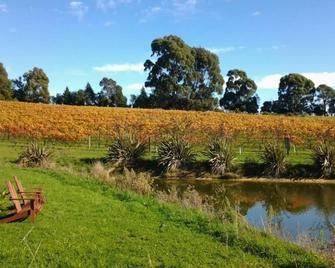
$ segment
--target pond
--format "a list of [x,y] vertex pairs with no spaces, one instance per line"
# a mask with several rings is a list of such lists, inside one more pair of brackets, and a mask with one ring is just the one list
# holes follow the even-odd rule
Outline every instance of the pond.
[[264,182],[246,182],[214,180],[213,181],[193,180],[168,180],[159,182],[159,188],[165,188],[175,186],[178,191],[183,191],[190,186],[195,188],[199,193],[222,199],[227,198],[231,204],[238,206],[240,213],[245,216],[248,222],[252,225],[259,228],[267,228],[270,222],[283,236],[295,240],[307,237],[314,239],[329,241],[333,239],[335,223],[335,184],[295,183],[290,182],[286,183]]

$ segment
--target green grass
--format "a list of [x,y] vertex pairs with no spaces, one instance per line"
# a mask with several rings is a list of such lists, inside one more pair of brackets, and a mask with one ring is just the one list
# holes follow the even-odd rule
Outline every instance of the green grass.
[[324,259],[286,242],[271,237],[253,229],[242,227],[237,230],[234,224],[222,224],[215,220],[211,220],[200,212],[182,209],[174,205],[162,205],[153,197],[142,197],[133,193],[123,192],[106,186],[89,178],[76,176],[60,172],[37,169],[21,169],[11,164],[2,163],[0,170],[0,184],[3,185],[5,180],[15,175],[20,178],[26,187],[42,186],[45,192],[47,202],[35,225],[28,221],[0,226],[0,263],[6,267],[27,267],[31,261],[31,254],[23,238],[28,234],[26,240],[33,253],[39,247],[34,264],[40,267],[199,267],[327,267],[328,263]]

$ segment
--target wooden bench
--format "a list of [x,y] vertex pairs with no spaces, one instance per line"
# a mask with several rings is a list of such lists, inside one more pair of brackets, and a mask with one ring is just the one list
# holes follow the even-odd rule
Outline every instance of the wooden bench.
[[12,201],[14,209],[8,212],[8,215],[0,219],[0,224],[4,223],[8,223],[12,222],[21,221],[29,217],[31,218],[32,223],[34,223],[37,215],[42,209],[45,202],[44,199],[43,193],[41,188],[29,191],[25,191],[20,180],[16,177],[14,177],[16,188],[12,185],[11,181],[7,181],[6,185],[9,193],[10,199]]

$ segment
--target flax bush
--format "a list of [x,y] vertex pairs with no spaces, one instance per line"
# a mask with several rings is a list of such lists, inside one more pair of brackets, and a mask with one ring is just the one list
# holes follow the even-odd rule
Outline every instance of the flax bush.
[[20,155],[17,161],[21,166],[28,167],[43,167],[48,166],[49,162],[50,164],[50,159],[52,155],[52,152],[44,146],[40,145],[37,143],[31,143]]
[[212,173],[219,175],[223,175],[231,169],[233,163],[234,157],[234,156],[231,144],[227,139],[221,138],[216,138],[209,144],[208,149],[206,153],[209,159],[209,163],[211,168]]
[[179,135],[169,136],[164,139],[158,146],[158,159],[159,165],[163,167],[167,171],[174,171],[191,162],[195,159],[195,154],[192,147],[190,143],[184,139]]
[[281,175],[285,172],[286,168],[286,153],[284,147],[280,145],[277,143],[269,143],[264,146],[261,156],[265,166],[265,173],[269,175],[277,177]]
[[105,160],[108,162],[114,162],[120,164],[124,166],[133,164],[144,154],[147,147],[146,143],[142,142],[133,135],[128,133],[117,136],[109,147],[108,150],[108,154]]
[[314,147],[313,152],[313,157],[315,166],[317,169],[321,177],[325,178],[329,178],[333,176],[335,171],[335,146],[329,142],[325,141],[323,141]]

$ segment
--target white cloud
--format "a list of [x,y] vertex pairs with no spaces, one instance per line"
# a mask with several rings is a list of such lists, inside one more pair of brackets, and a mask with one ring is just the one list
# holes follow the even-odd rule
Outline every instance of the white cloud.
[[98,67],[93,67],[94,70],[98,72],[107,73],[129,72],[144,72],[144,68],[143,63],[130,64],[126,63],[127,64],[110,64]]
[[198,0],[173,0],[172,2],[172,6],[179,11],[183,12],[191,10],[195,8],[198,3]]
[[144,23],[148,21],[148,19],[149,19],[154,16],[158,13],[162,12],[163,10],[164,9],[160,6],[153,6],[148,8],[143,11],[143,15],[140,19],[139,21],[140,23]]
[[[312,80],[315,84],[317,86],[321,84],[326,84],[333,87],[335,86],[335,72],[322,72],[320,73],[300,73],[304,76]],[[268,75],[257,81],[256,82],[257,85],[259,89],[277,89],[279,85],[280,79],[283,75],[284,74],[270,74],[272,75]]]
[[135,91],[141,90],[144,85],[143,83],[135,83],[127,85],[125,87],[126,90]]
[[238,50],[241,50],[245,48],[244,46],[240,46],[236,47],[234,46],[229,46],[231,47],[214,48],[206,48],[213,53],[218,54],[223,54],[231,52]]
[[264,77],[256,82],[258,88],[261,89],[274,89],[278,88],[280,79],[283,76],[280,74],[273,74]]
[[139,22],[143,23],[148,21],[149,19],[153,17],[159,13],[163,13],[172,16],[176,19],[177,18],[178,19],[182,18],[186,15],[194,13],[196,11],[199,1],[200,0],[161,0],[158,5],[152,6],[149,7],[142,11],[142,16]]
[[74,15],[78,17],[78,19],[82,19],[88,10],[88,6],[86,6],[83,2],[79,1],[71,1],[69,4],[70,12]]
[[6,4],[0,4],[0,12],[8,12],[8,9]]
[[[97,0],[97,2],[96,3],[98,8],[101,9],[105,10],[108,9],[113,9],[117,7],[119,5],[125,4],[129,4],[133,2],[135,2],[135,0]],[[141,0],[137,0],[138,3]]]
[[252,13],[252,16],[260,16],[261,14],[261,12],[260,11],[256,11]]

